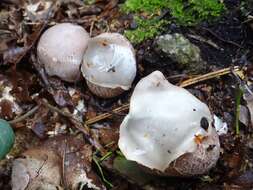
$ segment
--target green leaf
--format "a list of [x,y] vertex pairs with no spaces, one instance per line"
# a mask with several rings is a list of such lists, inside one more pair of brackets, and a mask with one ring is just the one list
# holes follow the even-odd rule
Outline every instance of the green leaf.
[[[103,181],[104,182],[111,188],[113,187],[113,184],[111,183],[105,178],[103,170],[101,166],[100,165],[99,157],[98,159],[94,154],[93,156],[93,160],[97,167],[99,171]],[[102,158],[107,159],[105,157]]]
[[8,154],[12,147],[14,143],[15,137],[13,130],[8,122],[4,120],[0,119],[0,160],[2,159]]
[[136,183],[141,186],[142,186],[148,183],[153,179],[155,179],[156,178],[152,175],[143,171],[136,162],[130,161],[121,156],[117,156],[114,160],[113,164],[113,168],[118,171],[121,175],[127,177],[130,182]]

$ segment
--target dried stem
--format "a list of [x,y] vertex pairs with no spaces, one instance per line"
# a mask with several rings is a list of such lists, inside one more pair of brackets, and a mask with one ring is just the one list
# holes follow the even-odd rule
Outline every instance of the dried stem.
[[24,120],[35,113],[38,109],[40,106],[38,105],[36,106],[27,112],[23,115],[13,120],[9,121],[7,121],[11,124],[15,124]]
[[242,48],[242,46],[235,42],[228,40],[226,40],[217,35],[216,33],[209,29],[204,27],[200,27],[204,30],[205,30],[215,37],[219,40],[225,43],[230,44],[237,47],[238,48]]
[[236,66],[232,68],[227,68],[212,72],[206,74],[190,79],[184,81],[178,86],[182,87],[186,87],[200,82],[208,80],[214,78],[221,76],[226,75],[233,72],[238,73],[240,70],[241,69],[237,66]]
[[[201,82],[214,78],[229,74],[229,73],[233,72],[238,73],[240,72],[240,68],[237,66],[236,66],[232,68],[227,68],[212,72],[190,79],[186,80],[179,85],[181,87],[185,87]],[[127,111],[129,108],[130,104],[128,103],[127,103],[111,111],[113,112],[111,113],[106,113],[102,114],[90,119],[85,122],[86,125],[90,125],[108,118],[112,117],[113,115],[112,113],[117,113],[117,114],[123,111]]]
[[106,113],[102,114],[90,119],[85,122],[86,125],[90,125],[102,120],[110,117],[114,114],[117,114],[122,112],[123,111],[128,110],[130,105],[129,104],[125,104],[121,106],[111,111],[113,112],[109,113]]
[[73,116],[72,114],[66,111],[60,109],[52,105],[45,99],[42,100],[42,105],[46,106],[48,108],[52,111],[59,113],[59,114],[64,116],[70,119],[76,128],[83,133],[85,137],[90,143],[92,145],[98,150],[99,150],[102,155],[105,155],[106,153],[106,151],[92,132],[87,125],[82,123],[83,122]]

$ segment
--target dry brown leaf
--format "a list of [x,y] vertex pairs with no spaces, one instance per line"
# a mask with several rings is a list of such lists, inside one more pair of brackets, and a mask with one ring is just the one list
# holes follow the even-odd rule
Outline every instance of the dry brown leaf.
[[14,161],[12,173],[12,182],[13,190],[22,190],[25,188],[28,190],[40,189],[53,190],[61,189],[65,188],[73,190],[77,190],[82,182],[88,188],[92,188],[96,190],[106,190],[99,178],[93,170],[91,166],[92,158],[92,149],[90,145],[84,143],[82,139],[69,136],[59,136],[50,139],[45,142],[39,147],[33,148],[23,153],[21,158],[19,158]]
[[252,88],[253,90],[253,85],[248,87],[247,86],[245,93],[244,91],[244,95],[243,95],[245,102],[246,100],[248,111],[249,109],[250,119],[251,122],[250,123],[251,127],[253,127],[253,95]]

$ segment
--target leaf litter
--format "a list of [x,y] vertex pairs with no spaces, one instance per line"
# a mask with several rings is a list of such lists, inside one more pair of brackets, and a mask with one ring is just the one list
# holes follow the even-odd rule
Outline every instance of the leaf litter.
[[[238,8],[243,8],[238,1],[224,1],[231,11],[213,23],[204,23],[198,26],[189,28],[169,24],[166,32],[179,33],[185,36],[200,36],[200,38],[188,38],[191,42],[200,48],[203,59],[209,64],[207,70],[196,76],[177,66],[171,59],[160,56],[152,40],[147,40],[135,46],[138,63],[138,74],[135,84],[142,77],[157,69],[161,70],[174,83],[188,88],[195,95],[208,104],[212,111],[227,124],[228,131],[220,136],[222,148],[221,157],[216,167],[211,170],[206,176],[192,179],[171,179],[152,176],[147,177],[121,155],[117,148],[118,130],[120,124],[129,107],[129,99],[131,92],[126,93],[119,97],[111,100],[103,100],[93,96],[81,82],[74,84],[65,83],[56,78],[47,76],[42,68],[38,66],[35,50],[37,41],[44,30],[55,23],[68,22],[76,23],[84,27],[93,36],[106,31],[117,32],[122,32],[132,24],[131,14],[126,15],[121,12],[119,7],[121,1],[97,1],[90,5],[78,0],[56,1],[30,1],[6,0],[1,3],[0,24],[0,100],[0,117],[10,121],[16,121],[12,124],[16,134],[16,142],[13,149],[4,160],[0,161],[0,189],[11,189],[11,175],[14,176],[13,187],[20,189],[33,189],[37,186],[62,189],[91,188],[110,189],[172,189],[251,189],[253,185],[252,175],[253,171],[252,126],[253,119],[252,71],[252,42],[250,26],[243,22],[252,14],[252,10],[246,10],[246,17],[239,15]],[[236,91],[239,76],[239,86],[243,92],[240,102],[240,112],[236,112]],[[237,134],[235,124],[236,115],[240,116],[238,121]],[[133,175],[132,167],[137,170]],[[215,46],[208,44],[207,41],[212,42]],[[237,74],[237,80],[231,72]],[[14,172],[10,174],[13,166]]]

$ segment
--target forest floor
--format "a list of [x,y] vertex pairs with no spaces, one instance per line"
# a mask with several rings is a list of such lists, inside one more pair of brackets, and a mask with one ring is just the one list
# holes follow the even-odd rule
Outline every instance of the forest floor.
[[[200,49],[202,58],[207,62],[206,69],[194,75],[182,68],[172,61],[165,59],[159,55],[154,44],[154,39],[149,39],[134,45],[138,66],[137,76],[131,89],[118,97],[110,99],[102,99],[95,96],[89,91],[84,80],[78,82],[74,84],[64,82],[56,78],[48,77],[39,66],[36,60],[36,48],[38,40],[45,29],[57,23],[66,22],[76,23],[82,26],[94,36],[107,31],[121,33],[132,25],[133,20],[131,14],[123,14],[120,10],[118,0],[100,1],[90,5],[84,5],[76,0],[65,0],[50,7],[50,13],[44,21],[29,21],[24,13],[26,4],[20,0],[5,0],[0,3],[0,91],[7,86],[11,86],[10,94],[14,97],[14,101],[20,109],[13,113],[12,102],[0,102],[0,117],[8,121],[12,121],[12,126],[15,132],[16,139],[14,147],[4,160],[0,160],[0,190],[11,189],[11,170],[13,160],[28,149],[39,145],[48,139],[58,135],[73,136],[85,136],[85,139],[96,138],[105,151],[110,154],[106,163],[92,163],[93,170],[101,177],[101,171],[108,182],[104,184],[110,189],[120,190],[131,189],[188,190],[214,190],[218,189],[233,190],[245,190],[253,188],[253,128],[249,111],[240,114],[237,110],[240,106],[252,111],[248,101],[238,95],[238,91],[253,80],[253,31],[251,27],[253,12],[253,8],[243,6],[240,0],[224,0],[227,10],[220,18],[210,23],[205,22],[193,27],[181,27],[175,24],[168,24],[162,33],[181,33]],[[171,83],[179,85],[186,83],[185,88],[207,104],[212,112],[228,124],[228,133],[220,137],[222,152],[217,164],[208,174],[192,178],[179,178],[155,177],[144,185],[128,178],[113,168],[112,162],[118,155],[117,143],[119,131],[119,125],[128,111],[128,104],[135,85],[140,79],[156,70],[160,70]],[[74,122],[72,117],[77,105],[81,103],[82,107],[76,115],[89,129],[89,135]],[[237,120],[239,116],[247,118],[247,123]],[[93,154],[97,153],[93,146]],[[203,76],[202,80],[195,78]],[[221,74],[222,69],[227,69]],[[97,158],[102,155],[96,154]],[[243,11],[247,12],[246,17]]]

